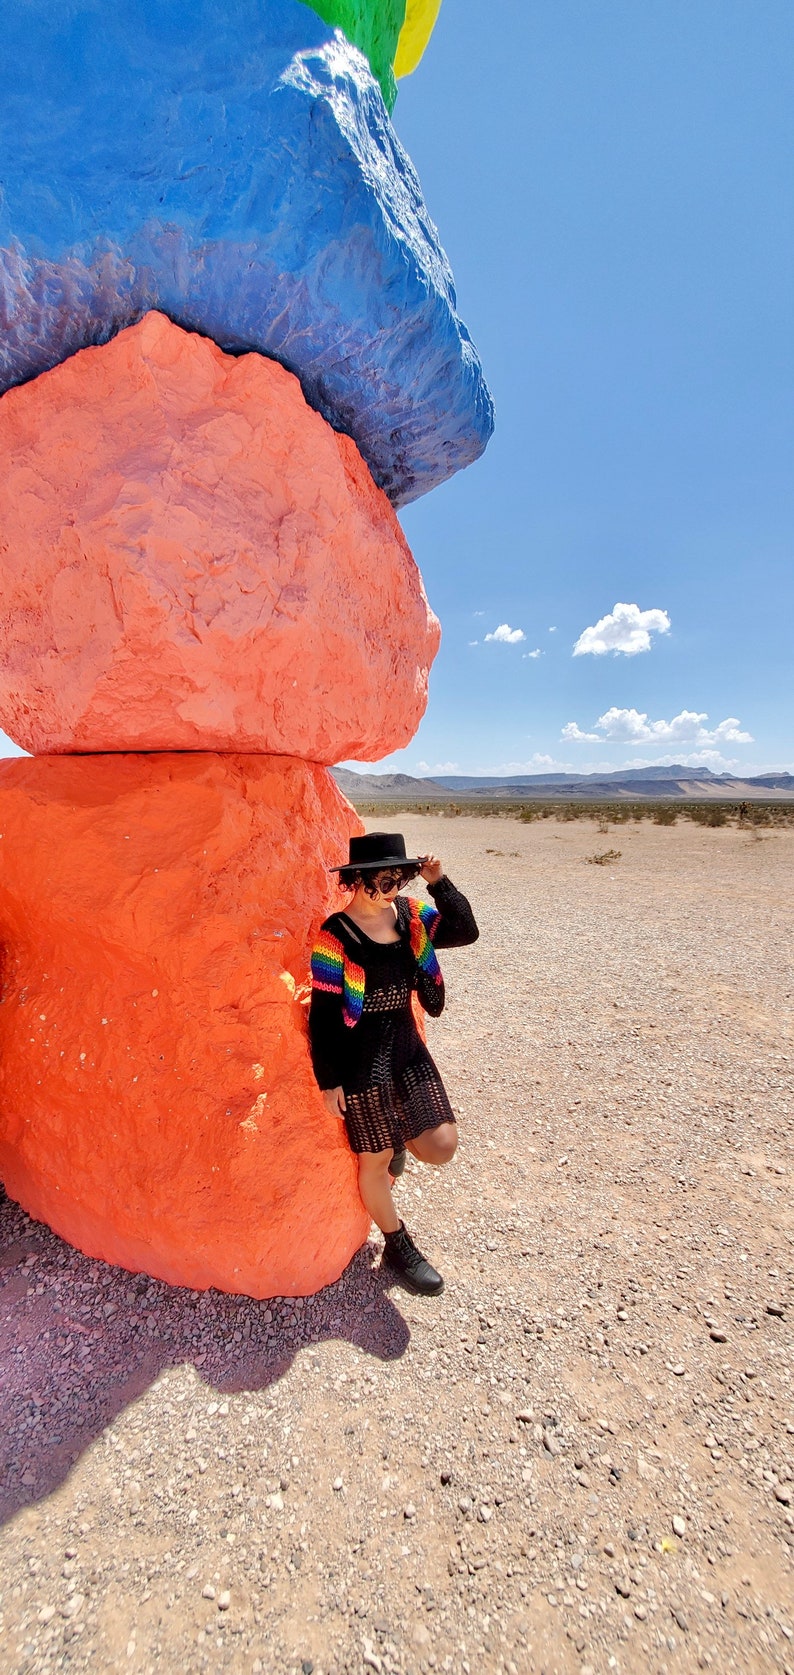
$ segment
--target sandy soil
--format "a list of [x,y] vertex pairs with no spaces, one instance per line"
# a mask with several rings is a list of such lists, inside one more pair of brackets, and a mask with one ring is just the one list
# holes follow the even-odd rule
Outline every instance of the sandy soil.
[[[444,956],[449,1008],[430,1036],[461,1121],[459,1158],[441,1174],[411,1164],[397,1191],[407,1224],[448,1279],[441,1300],[412,1300],[383,1277],[376,1235],[336,1286],[300,1306],[173,1291],[79,1256],[9,1203],[0,1204],[0,1312],[3,1424],[0,1442],[0,1670],[211,1671],[453,1675],[794,1670],[791,1157],[794,831],[752,837],[741,830],[545,822],[401,816],[410,850],[438,850],[482,922],[479,944]],[[612,865],[586,865],[588,855],[620,850]]]

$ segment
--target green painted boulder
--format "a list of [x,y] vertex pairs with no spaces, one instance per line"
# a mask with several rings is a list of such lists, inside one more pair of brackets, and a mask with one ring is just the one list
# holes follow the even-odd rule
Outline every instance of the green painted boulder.
[[308,4],[327,23],[343,30],[347,37],[368,59],[374,75],[380,84],[387,109],[392,110],[396,96],[396,85],[393,68],[399,37],[406,15],[406,0],[308,0]]

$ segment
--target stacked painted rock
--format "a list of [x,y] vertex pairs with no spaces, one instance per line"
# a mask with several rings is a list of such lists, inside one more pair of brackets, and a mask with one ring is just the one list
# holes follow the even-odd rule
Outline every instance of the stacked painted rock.
[[439,631],[394,511],[480,454],[493,425],[490,401],[416,177],[388,120],[398,74],[412,68],[434,22],[439,0],[235,0],[115,0],[10,0],[0,70],[0,286],[0,725],[32,755],[0,769],[0,936],[4,959],[0,1025],[0,1175],[12,1195],[84,1250],[180,1283],[266,1295],[308,1293],[337,1276],[368,1230],[351,1155],[313,1084],[306,1048],[304,1004],[309,944],[332,899],[328,870],[360,825],[326,769],[341,758],[376,759],[409,741],[423,712]]

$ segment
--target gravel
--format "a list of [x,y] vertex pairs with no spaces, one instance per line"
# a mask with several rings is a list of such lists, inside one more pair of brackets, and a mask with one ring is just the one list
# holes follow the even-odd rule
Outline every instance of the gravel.
[[239,1671],[249,1675],[429,1675],[544,1675],[794,1670],[791,1347],[792,892],[794,832],[754,839],[734,828],[620,826],[620,860],[608,869],[581,865],[602,838],[589,822],[394,817],[415,852],[437,851],[474,903],[483,931],[477,946],[444,956],[450,1001],[429,1036],[460,1118],[461,1150],[449,1169],[435,1174],[410,1160],[396,1192],[408,1227],[448,1280],[443,1297],[411,1299],[382,1271],[376,1232],[336,1286],[300,1302],[190,1293],[83,1258],[7,1200],[0,1203],[0,1669],[12,1671]]

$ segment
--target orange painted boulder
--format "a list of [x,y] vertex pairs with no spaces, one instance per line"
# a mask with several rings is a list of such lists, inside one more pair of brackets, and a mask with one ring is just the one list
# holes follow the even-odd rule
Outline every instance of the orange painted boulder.
[[310,937],[338,894],[325,869],[347,852],[348,835],[362,826],[324,769],[294,760],[236,755],[188,755],[21,758],[0,765],[0,940],[4,954],[0,1015],[0,1176],[12,1197],[87,1253],[182,1285],[267,1296],[308,1294],[338,1278],[370,1226],[358,1196],[356,1166],[339,1124],[328,1116],[310,1068],[300,987],[307,979]]
[[439,629],[396,516],[353,443],[308,406],[295,376],[254,352],[237,358],[153,312],[102,347],[88,349],[0,399],[0,727],[30,752],[154,750],[238,750],[291,755],[329,764],[347,758],[376,759],[409,742],[425,709],[429,666],[439,645]]

